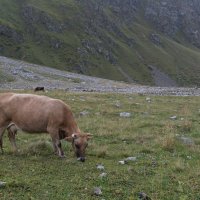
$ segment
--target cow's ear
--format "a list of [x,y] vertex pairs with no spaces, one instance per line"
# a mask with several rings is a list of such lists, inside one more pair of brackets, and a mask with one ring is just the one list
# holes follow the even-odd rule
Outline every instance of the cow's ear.
[[66,139],[64,140],[71,142],[75,139],[79,137],[78,136],[77,134],[72,134],[71,136],[63,138]]
[[92,134],[88,133],[86,133],[87,139],[88,140],[92,138],[94,136]]
[[78,138],[78,135],[76,134],[72,134],[71,138],[72,137],[74,139]]

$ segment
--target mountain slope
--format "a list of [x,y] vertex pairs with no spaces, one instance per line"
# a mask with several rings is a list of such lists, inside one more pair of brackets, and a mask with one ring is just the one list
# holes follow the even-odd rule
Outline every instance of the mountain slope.
[[[0,54],[6,56],[17,58],[31,62],[74,72],[106,78],[153,85],[158,83],[159,77],[154,77],[160,74],[164,74],[169,81],[165,84],[172,85],[178,85],[182,86],[199,85],[200,70],[199,30],[198,18],[200,11],[200,6],[197,0],[179,0],[175,2],[171,0],[126,0],[122,1],[114,0],[51,0],[47,1],[43,0],[38,1],[34,0],[0,0]],[[158,71],[162,73],[154,73]]]

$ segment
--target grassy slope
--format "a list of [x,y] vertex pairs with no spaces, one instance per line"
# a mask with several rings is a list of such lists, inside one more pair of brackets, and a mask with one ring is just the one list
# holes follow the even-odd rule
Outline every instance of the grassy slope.
[[[46,38],[39,42],[29,34],[24,35],[25,41],[19,45],[8,38],[1,36],[0,41],[4,48],[3,54],[7,56],[23,59],[31,62],[68,70],[73,71],[75,66],[80,64],[81,58],[76,49],[81,46],[81,39],[91,38],[84,33],[84,19],[81,18],[82,8],[74,1],[58,1],[54,0],[48,1],[37,1],[33,0],[29,1],[25,0],[17,1],[0,0],[0,6],[1,10],[0,15],[0,23],[8,26],[20,32],[26,31],[26,26],[21,17],[21,6],[28,2],[28,5],[32,5],[37,9],[47,14],[54,19],[60,22],[66,22],[70,24],[69,28],[62,33],[53,33],[48,31],[38,24],[35,25],[36,31],[42,36]],[[112,33],[104,31],[105,36],[110,36],[117,48],[110,49],[118,59],[118,65],[134,80],[140,83],[147,84],[154,84],[149,70],[147,65],[155,65],[176,80],[181,85],[198,85],[200,73],[199,65],[200,61],[200,51],[192,46],[182,39],[182,35],[177,35],[176,42],[161,35],[162,46],[155,46],[149,39],[149,34],[156,31],[143,20],[142,10],[138,15],[134,24],[129,27],[121,27],[120,29],[127,37],[135,39],[136,43],[133,47],[129,47],[123,39]],[[105,60],[103,56],[96,56],[89,54],[86,60],[88,61],[86,74],[119,80],[127,80],[116,67]],[[51,47],[49,40],[60,40],[63,44],[60,49],[55,49]],[[105,13],[112,22],[113,15],[106,7]],[[67,9],[63,12],[60,11],[60,4]],[[140,55],[143,59],[141,61]],[[105,47],[107,46],[105,41]]]
[[[63,142],[64,148],[67,155],[66,159],[60,159],[52,154],[52,148],[50,144],[50,139],[48,135],[31,135],[20,133],[17,136],[17,143],[21,151],[16,155],[12,154],[9,142],[5,134],[4,140],[5,154],[0,156],[1,163],[0,174],[0,180],[7,182],[7,186],[0,189],[0,199],[5,200],[18,199],[22,200],[31,199],[40,199],[49,200],[57,199],[61,200],[68,199],[83,199],[87,200],[98,199],[90,194],[94,187],[101,187],[103,193],[101,198],[113,200],[129,199],[132,200],[137,199],[137,193],[143,191],[155,200],[178,200],[176,199],[194,200],[200,198],[199,186],[200,182],[199,175],[200,156],[199,113],[199,97],[161,97],[151,96],[152,102],[147,104],[145,96],[129,95],[105,94],[81,94],[67,93],[56,91],[48,92],[48,96],[55,97],[63,100],[71,106],[78,122],[80,128],[85,131],[94,134],[87,151],[87,161],[84,163],[77,162],[73,154],[71,144]],[[175,138],[177,133],[193,139],[196,143],[188,147]],[[125,165],[121,165],[117,162],[129,156],[137,156],[137,162],[131,162]],[[97,163],[103,163],[107,177],[102,179],[98,177],[101,172],[96,169]],[[132,118],[120,118],[119,113],[124,111],[132,113]],[[89,111],[89,115],[79,117],[79,112],[85,110]],[[177,120],[173,121],[168,118],[173,115],[177,115]],[[116,102],[120,102],[121,106],[120,108],[115,107]]]

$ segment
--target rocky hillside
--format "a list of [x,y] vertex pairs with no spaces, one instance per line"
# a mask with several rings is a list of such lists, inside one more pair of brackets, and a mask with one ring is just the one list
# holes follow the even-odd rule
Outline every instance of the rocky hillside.
[[43,0],[38,1],[34,0],[0,0],[0,55],[8,56],[35,63],[83,74],[118,80],[133,82],[144,84],[164,86],[184,86],[199,85],[200,69],[200,4],[198,0],[122,0],[51,0],[47,1]]
[[[143,86],[136,84],[132,84],[116,81],[94,77],[64,71],[43,66],[29,63],[0,56],[0,92],[4,91],[17,90],[24,90],[33,91],[37,87],[44,87],[46,92],[49,90],[63,90],[67,92],[84,92],[113,93],[134,94],[149,95],[186,96],[200,96],[200,88],[194,87],[195,88],[173,87],[161,87]],[[149,99],[147,96],[147,101],[151,101]]]

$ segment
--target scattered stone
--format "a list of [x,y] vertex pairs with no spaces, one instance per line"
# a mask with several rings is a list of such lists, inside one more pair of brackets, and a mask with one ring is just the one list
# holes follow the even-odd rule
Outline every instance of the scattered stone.
[[147,97],[146,100],[149,104],[151,102],[151,98],[149,97]]
[[122,107],[120,106],[122,105],[118,102],[114,105],[118,108]]
[[149,114],[150,113],[146,112],[141,113],[146,116],[149,115]]
[[97,164],[97,169],[101,171],[102,171],[106,168],[101,164]]
[[138,159],[135,157],[128,157],[123,161],[127,162],[125,161],[136,161]]
[[102,178],[106,177],[107,175],[108,174],[104,172],[100,174],[99,177]]
[[171,116],[170,119],[172,120],[176,120],[177,118],[177,116]]
[[185,119],[183,118],[179,119],[182,121]]
[[142,200],[151,200],[151,198],[147,196],[148,195],[143,192],[140,192],[139,195],[139,199]]
[[192,156],[187,156],[187,159],[191,160],[192,158]]
[[193,139],[183,136],[182,136],[180,138],[179,136],[179,140],[184,144],[189,145],[194,145],[195,144]]
[[6,182],[4,182],[0,181],[0,188],[5,186],[6,184]]
[[119,165],[120,164],[124,165],[126,163],[123,159],[122,161],[119,161]]
[[127,118],[131,117],[131,113],[126,112],[122,112],[121,114],[120,112],[120,117],[124,117]]
[[157,165],[157,164],[156,160],[152,160],[152,167],[156,167]]
[[81,113],[80,111],[80,116],[85,116],[89,114],[89,112],[87,111],[82,111]]
[[100,188],[99,187],[95,187],[93,191],[93,194],[97,196],[101,196],[102,194],[102,192]]

